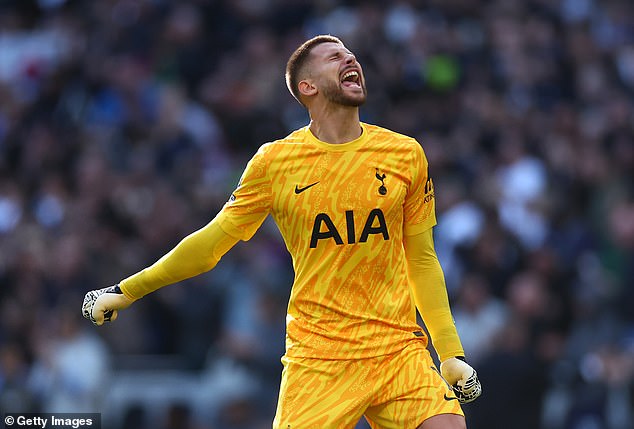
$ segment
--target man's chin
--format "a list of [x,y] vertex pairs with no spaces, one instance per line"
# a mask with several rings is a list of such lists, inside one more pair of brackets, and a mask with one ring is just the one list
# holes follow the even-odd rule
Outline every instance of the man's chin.
[[352,107],[358,107],[362,106],[365,102],[366,101],[365,97],[362,99],[352,100],[347,104],[345,105]]
[[366,100],[366,94],[363,92],[352,94],[346,94],[344,93],[340,99],[340,104],[353,107],[358,107],[364,104]]
[[345,106],[354,107],[358,107],[364,104],[366,100],[366,95],[365,90],[361,88],[354,90],[349,89],[345,88],[341,88],[335,91],[333,87],[330,91],[325,90],[323,94],[330,102],[341,105]]

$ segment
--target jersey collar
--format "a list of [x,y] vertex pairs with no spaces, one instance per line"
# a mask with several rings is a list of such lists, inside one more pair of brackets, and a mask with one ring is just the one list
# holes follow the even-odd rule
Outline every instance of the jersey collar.
[[347,151],[352,151],[357,149],[364,144],[367,139],[368,132],[364,123],[360,123],[362,130],[361,135],[356,139],[345,143],[337,144],[328,143],[320,140],[316,137],[314,135],[308,126],[305,127],[305,133],[309,142],[325,150],[330,151],[340,152]]

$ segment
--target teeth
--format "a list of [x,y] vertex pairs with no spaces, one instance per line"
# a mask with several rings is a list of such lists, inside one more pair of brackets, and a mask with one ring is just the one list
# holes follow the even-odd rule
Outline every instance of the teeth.
[[344,75],[342,79],[343,80],[344,80],[350,77],[356,77],[358,76],[358,72],[354,71],[350,71],[345,74]]

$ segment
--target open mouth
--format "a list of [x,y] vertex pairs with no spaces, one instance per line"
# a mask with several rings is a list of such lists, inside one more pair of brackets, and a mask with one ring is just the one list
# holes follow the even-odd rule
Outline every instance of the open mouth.
[[351,70],[345,73],[344,73],[341,79],[341,82],[344,87],[359,88],[361,88],[359,72],[355,70]]

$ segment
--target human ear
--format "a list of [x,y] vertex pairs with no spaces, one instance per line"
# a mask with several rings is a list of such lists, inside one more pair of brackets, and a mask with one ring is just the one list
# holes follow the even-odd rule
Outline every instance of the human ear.
[[298,85],[299,93],[305,96],[311,96],[316,94],[317,93],[317,89],[313,84],[313,83],[307,80],[303,80],[298,83]]

